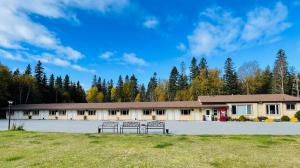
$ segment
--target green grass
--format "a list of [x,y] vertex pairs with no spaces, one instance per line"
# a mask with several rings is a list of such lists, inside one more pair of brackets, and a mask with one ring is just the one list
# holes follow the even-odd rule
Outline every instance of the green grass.
[[5,131],[0,133],[0,167],[100,167],[184,167],[263,167],[300,167],[300,136],[204,136],[174,135],[132,135],[90,134],[41,133],[22,131],[15,131],[9,132]]

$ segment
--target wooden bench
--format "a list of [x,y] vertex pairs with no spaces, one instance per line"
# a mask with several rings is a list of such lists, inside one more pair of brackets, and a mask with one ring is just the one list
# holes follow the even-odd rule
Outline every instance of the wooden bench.
[[121,125],[120,132],[121,134],[124,133],[124,129],[136,129],[137,130],[137,134],[140,134],[140,122],[123,122],[122,127]]
[[[118,133],[118,128],[119,130],[118,126],[118,122],[103,122],[101,126],[102,131],[103,133],[104,131],[104,129],[108,129],[113,130],[113,133]],[[100,133],[101,131],[99,130],[98,132]]]
[[165,122],[159,121],[150,121],[152,122],[147,122],[146,129],[146,133],[148,133],[150,129],[162,129],[164,135],[165,133]]

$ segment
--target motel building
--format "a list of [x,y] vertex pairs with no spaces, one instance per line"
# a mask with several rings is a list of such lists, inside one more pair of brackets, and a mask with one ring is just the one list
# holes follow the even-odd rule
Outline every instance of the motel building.
[[[120,120],[175,120],[190,121],[194,120],[203,121],[224,121],[228,117],[233,118],[237,118],[242,115],[250,119],[253,119],[259,117],[266,117],[274,119],[279,119],[285,115],[290,117],[294,117],[295,113],[300,110],[300,98],[283,94],[263,94],[259,95],[230,95],[208,96],[199,96],[198,101],[184,101],[162,102],[129,102],[107,103],[70,103],[48,104],[20,104],[11,107],[11,118],[25,120],[29,119],[36,120],[109,120],[113,121]],[[8,119],[8,108],[5,108],[6,116]]]

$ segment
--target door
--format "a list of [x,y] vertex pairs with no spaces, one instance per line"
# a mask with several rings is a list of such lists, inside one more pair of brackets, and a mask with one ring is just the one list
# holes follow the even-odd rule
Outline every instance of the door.
[[76,116],[76,112],[72,111],[68,111],[70,112],[67,112],[67,119],[72,120],[74,120]]
[[97,112],[97,120],[107,120],[108,112],[106,111],[101,111]]
[[131,116],[132,121],[133,120],[137,120],[138,119],[137,112],[136,110],[132,110],[131,112],[130,110]]
[[40,114],[40,119],[46,119],[44,120],[48,119],[49,113],[48,111],[41,111]]
[[195,111],[195,120],[200,120],[200,112],[199,111]]
[[176,110],[174,114],[174,119],[176,120],[180,120],[180,111],[178,110]]
[[220,116],[219,120],[222,121],[227,121],[227,109],[225,108],[219,108],[219,118]]
[[174,112],[172,111],[167,111],[167,120],[174,120],[175,119]]
[[212,121],[212,117],[211,112],[210,110],[206,110],[205,115],[205,120],[208,121]]

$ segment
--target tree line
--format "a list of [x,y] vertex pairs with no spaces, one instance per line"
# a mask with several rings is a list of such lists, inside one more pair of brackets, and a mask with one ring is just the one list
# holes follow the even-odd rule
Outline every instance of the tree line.
[[297,96],[299,96],[299,87],[298,83],[300,78],[300,74],[295,69],[295,68],[288,65],[286,54],[284,50],[280,49],[277,53],[273,69],[269,66],[263,69],[261,69],[256,61],[249,62],[245,63],[238,68],[236,68],[231,57],[229,57],[225,60],[223,73],[218,69],[208,67],[207,60],[203,57],[198,61],[194,56],[191,60],[189,70],[189,74],[186,74],[186,68],[184,63],[181,63],[180,72],[176,66],[174,66],[171,71],[168,80],[158,80],[156,72],[152,75],[146,88],[144,84],[139,85],[137,79],[134,74],[130,76],[126,75],[125,78],[119,77],[116,85],[114,85],[112,80],[108,81],[95,75],[92,81],[92,86],[87,92],[86,100],[89,102],[128,102],[159,101],[178,101],[197,100],[198,96],[203,95],[219,95],[252,94],[261,94],[282,93]]
[[7,101],[10,100],[14,101],[14,104],[21,104],[44,103],[51,103],[74,102],[86,102],[86,94],[79,81],[75,82],[71,81],[69,75],[65,75],[63,79],[61,76],[55,76],[52,73],[48,79],[42,64],[39,60],[32,71],[30,63],[26,68],[24,72],[22,72],[18,69],[10,71],[8,67],[0,63],[0,107],[7,107]]

